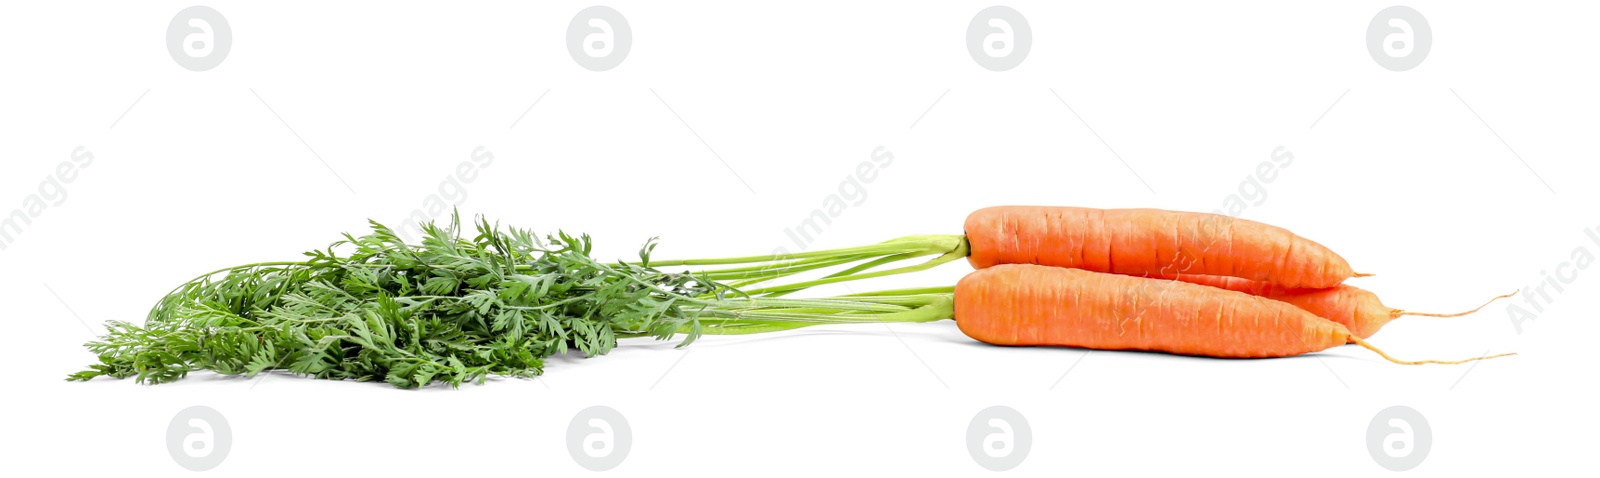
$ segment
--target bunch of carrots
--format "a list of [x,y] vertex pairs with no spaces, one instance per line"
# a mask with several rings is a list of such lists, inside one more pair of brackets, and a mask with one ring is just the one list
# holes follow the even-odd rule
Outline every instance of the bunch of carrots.
[[[924,264],[876,273],[835,275],[819,280],[755,291],[761,293],[784,292],[821,284],[921,270],[963,257],[976,269],[951,289],[934,288],[861,294],[865,298],[906,301],[909,296],[946,295],[952,299],[951,316],[965,335],[985,343],[1014,346],[1063,346],[1107,350],[1137,350],[1226,358],[1269,358],[1308,354],[1351,343],[1367,348],[1390,361],[1404,364],[1459,363],[1513,354],[1502,354],[1455,361],[1397,359],[1365,341],[1389,321],[1407,315],[1450,317],[1469,314],[1488,306],[1453,314],[1418,313],[1387,307],[1371,292],[1343,283],[1347,278],[1367,276],[1353,270],[1345,259],[1322,245],[1279,227],[1222,215],[1146,209],[1099,209],[1068,207],[1006,206],[980,209],[967,217],[964,236],[913,236],[874,246],[791,255],[781,259],[826,264],[843,259],[873,258],[869,266],[930,254],[943,244],[950,249]],[[704,261],[679,261],[672,264],[699,265],[773,261],[771,256]]]
[[[952,319],[967,336],[989,344],[1145,351],[1227,358],[1269,358],[1309,354],[1352,342],[1400,364],[1459,363],[1511,354],[1452,361],[1397,359],[1365,341],[1387,322],[1405,315],[1444,316],[1467,315],[1415,313],[1384,306],[1374,294],[1342,282],[1361,275],[1330,249],[1278,227],[1222,215],[1143,209],[1108,210],[1066,207],[1007,206],[982,209],[968,216],[963,235],[916,235],[860,247],[758,256],[652,261],[653,239],[640,251],[640,261],[607,263],[590,259],[590,238],[558,234],[543,240],[524,230],[505,231],[479,218],[476,237],[463,236],[458,217],[448,226],[425,225],[422,244],[408,244],[376,222],[373,234],[345,239],[305,260],[241,265],[201,275],[163,297],[142,325],[112,321],[106,338],[86,344],[100,361],[68,378],[133,377],[148,384],[175,381],[198,369],[246,376],[277,369],[315,378],[386,381],[401,388],[479,381],[490,375],[529,376],[543,373],[544,358],[576,349],[590,356],[605,354],[622,338],[685,336],[683,346],[703,334],[767,333],[825,324],[933,322]],[[821,285],[922,271],[965,258],[975,269],[954,286],[876,291],[835,297],[791,298],[785,296]],[[796,275],[819,272],[820,278],[794,281]],[[664,272],[666,267],[688,267],[685,272]]]

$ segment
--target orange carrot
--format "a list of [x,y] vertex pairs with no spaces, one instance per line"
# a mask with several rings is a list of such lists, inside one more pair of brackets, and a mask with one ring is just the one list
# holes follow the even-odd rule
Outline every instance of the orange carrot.
[[1328,288],[1340,284],[1344,279],[1364,275],[1354,273],[1346,261],[1326,247],[1279,227],[1222,215],[1147,209],[1095,209],[1070,207],[1006,206],[981,209],[969,215],[964,225],[971,248],[969,262],[978,270],[998,264],[1036,264],[1132,275],[1202,274],[1237,277],[1274,283],[1289,287]]
[[1274,284],[1232,277],[1180,274],[1160,278],[1171,279],[1241,292],[1285,302],[1345,326],[1355,335],[1362,338],[1369,338],[1390,321],[1406,315],[1436,317],[1458,317],[1476,312],[1497,300],[1513,296],[1516,292],[1496,297],[1472,310],[1455,313],[1434,313],[1416,312],[1384,306],[1375,293],[1346,284],[1333,288],[1321,289],[1289,288]]
[[960,329],[971,338],[991,344],[1063,346],[1115,350],[1145,350],[1187,355],[1233,358],[1260,358],[1293,356],[1325,350],[1351,341],[1393,362],[1405,364],[1459,363],[1488,357],[1458,361],[1406,361],[1393,358],[1340,325],[1289,304],[1240,292],[1177,281],[1118,275],[1035,265],[1000,265],[969,273],[954,289],[954,317]]

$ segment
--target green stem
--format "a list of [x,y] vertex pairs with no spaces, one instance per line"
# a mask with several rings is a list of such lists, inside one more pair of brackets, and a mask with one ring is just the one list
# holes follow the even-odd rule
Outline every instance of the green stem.
[[891,255],[906,252],[921,250],[944,252],[955,248],[958,243],[965,244],[965,237],[960,235],[918,235],[899,238],[874,245],[795,253],[789,253],[708,259],[650,261],[650,267],[744,264],[824,257],[836,257],[848,255]]
[[[953,317],[953,298],[949,295],[933,294],[917,297],[923,304],[915,308],[893,312],[866,312],[859,314],[839,315],[846,310],[824,308],[796,309],[783,312],[739,312],[717,309],[706,310],[704,314],[715,316],[733,315],[725,320],[701,320],[701,333],[705,335],[743,335],[783,331],[818,325],[862,324],[871,323],[918,323],[938,321]],[[832,298],[810,301],[843,305],[852,303]],[[618,337],[638,337],[651,335],[643,332],[619,333]],[[677,333],[688,333],[692,327],[684,325]],[[815,312],[819,310],[833,312]]]
[[910,308],[920,307],[947,297],[952,297],[950,293],[942,294],[927,294],[911,295],[889,296],[873,296],[841,297],[848,299],[863,302],[886,304],[902,306]]
[[968,255],[970,246],[962,236],[958,247],[936,258],[914,266],[910,266],[874,272],[827,278],[743,291],[747,294],[756,295],[784,291],[792,291],[820,285],[844,282],[854,280],[881,277],[930,269],[939,265],[964,258]]
[[[935,252],[909,252],[881,257],[823,277],[825,279],[853,275],[883,265],[914,258],[932,254],[938,254]],[[776,297],[788,294],[796,290],[790,290],[768,294],[769,297]],[[756,283],[761,281],[751,281],[738,286],[742,287]]]
[[954,290],[954,286],[943,286],[941,287],[935,287],[913,288],[884,290],[842,295],[841,297],[863,297],[884,296],[907,295],[934,294],[951,294]]
[[[768,271],[820,263],[835,263],[848,262],[878,256],[871,254],[859,254],[833,257],[822,257],[806,259],[800,259],[777,263],[760,263],[753,265],[741,267],[710,269],[702,271],[703,273],[714,274],[731,273],[735,272]],[[652,262],[651,267],[657,266]]]
[[879,258],[824,277],[829,278],[852,275],[858,273],[883,265],[927,255],[936,254],[936,252],[908,252]]
[[837,258],[818,259],[779,264],[770,264],[733,269],[715,269],[696,272],[696,276],[703,275],[711,279],[720,281],[734,279],[766,279],[777,278],[817,269],[854,262],[873,257],[869,255],[854,255]]

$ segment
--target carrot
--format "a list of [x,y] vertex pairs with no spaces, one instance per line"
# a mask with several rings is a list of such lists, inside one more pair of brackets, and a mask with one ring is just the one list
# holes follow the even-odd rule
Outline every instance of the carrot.
[[[967,216],[964,235],[914,235],[865,246],[791,253],[782,247],[767,255],[650,262],[658,266],[722,266],[743,264],[747,266],[700,271],[715,279],[735,280],[740,287],[771,281],[803,272],[853,262],[860,265],[822,278],[745,290],[752,295],[785,294],[820,285],[921,271],[964,258],[977,270],[999,264],[1035,264],[1139,276],[1194,274],[1236,277],[1298,288],[1331,288],[1348,278],[1369,275],[1355,273],[1344,259],[1326,247],[1278,227],[1223,215],[1146,209],[1102,209],[1038,206],[1002,206],[980,209]],[[887,268],[890,263],[928,257],[915,265]]]
[[1294,356],[1325,350],[1352,342],[1400,364],[1459,363],[1491,357],[1454,361],[1408,361],[1396,359],[1350,332],[1346,327],[1286,303],[1244,293],[1183,282],[1033,265],[1000,265],[968,273],[954,289],[954,317],[963,334],[989,344],[1063,346],[1110,350],[1139,350],[1227,358],[1262,358]]
[[[252,375],[278,369],[313,378],[385,382],[403,388],[485,381],[489,375],[531,377],[543,374],[545,359],[576,349],[589,356],[606,354],[623,338],[685,336],[682,347],[705,335],[741,335],[786,331],[815,325],[935,322],[953,318],[964,333],[979,341],[1004,345],[1052,345],[1239,358],[1284,357],[1321,351],[1351,342],[1401,364],[1464,362],[1398,360],[1371,345],[1349,327],[1306,311],[1321,307],[1365,333],[1406,312],[1384,307],[1373,296],[1345,297],[1343,288],[1301,294],[1294,286],[1336,283],[1354,275],[1344,261],[1327,249],[1278,228],[1219,216],[1146,210],[1015,207],[980,210],[968,219],[969,235],[911,236],[856,248],[711,259],[654,261],[655,238],[645,242],[635,263],[595,260],[590,236],[558,232],[541,239],[524,229],[505,230],[479,216],[475,235],[465,235],[457,214],[448,225],[424,224],[422,244],[408,244],[391,228],[372,222],[372,233],[358,237],[348,234],[328,248],[307,253],[309,260],[258,262],[211,271],[181,284],[159,300],[142,325],[112,320],[106,335],[85,345],[99,360],[67,378],[81,382],[104,376],[164,384],[203,370],[226,375]],[[779,297],[819,285],[920,271],[964,258],[980,268],[953,287],[915,288],[816,298]],[[1142,274],[1224,273],[1236,277],[1207,279],[1218,287],[1175,280],[1102,273],[1083,269]],[[825,274],[819,279],[754,288],[750,286],[805,273]],[[737,266],[675,273],[657,269],[669,265]],[[886,265],[926,257],[920,264],[890,268]],[[1245,279],[1272,281],[1259,287]]]
[[1343,258],[1321,245],[1282,228],[1223,215],[1146,209],[1096,209],[1071,207],[1005,206],[981,209],[968,215],[964,228],[972,250],[968,259],[973,267],[981,269],[998,264],[1036,264],[1132,275],[1202,274],[1237,277],[1294,287],[1329,288],[1348,278],[1358,276]]
[[1516,292],[1495,297],[1474,309],[1455,313],[1436,313],[1416,312],[1384,306],[1375,293],[1346,284],[1337,287],[1324,289],[1287,288],[1279,285],[1231,277],[1184,274],[1176,274],[1162,278],[1226,289],[1285,302],[1322,317],[1344,325],[1355,335],[1362,338],[1369,338],[1390,321],[1403,316],[1457,317],[1477,312],[1497,300],[1514,296]]

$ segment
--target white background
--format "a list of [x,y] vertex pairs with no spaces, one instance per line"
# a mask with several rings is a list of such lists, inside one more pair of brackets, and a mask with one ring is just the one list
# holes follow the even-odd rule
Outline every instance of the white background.
[[[1594,5],[1546,2],[1505,6],[1418,3],[1433,31],[1433,50],[1416,70],[1380,69],[1364,46],[1367,24],[1387,3],[1341,2],[1337,5],[1015,2],[1033,30],[1032,51],[1017,69],[998,73],[978,67],[964,46],[967,23],[987,4],[966,2],[611,3],[633,27],[633,50],[614,71],[580,69],[564,46],[566,25],[587,3],[442,5],[213,3],[233,27],[233,50],[217,69],[198,73],[178,67],[163,45],[168,21],[188,3],[97,4],[10,4],[0,9],[1,213],[11,213],[79,145],[94,153],[94,163],[0,255],[6,321],[0,349],[8,370],[3,462],[32,474],[180,475],[164,444],[167,421],[191,404],[214,407],[232,424],[234,447],[214,476],[329,472],[589,474],[569,458],[563,438],[574,412],[595,404],[617,408],[634,428],[634,448],[613,474],[985,474],[965,450],[966,424],[980,408],[1001,404],[1020,410],[1033,429],[1032,453],[1012,474],[1054,476],[1163,473],[1340,475],[1385,473],[1366,452],[1367,423],[1382,408],[1401,404],[1420,410],[1434,430],[1432,450],[1413,476],[1517,476],[1592,466],[1595,345],[1599,270],[1585,270],[1519,333],[1500,304],[1465,319],[1400,319],[1372,339],[1402,358],[1460,358],[1515,350],[1521,355],[1474,365],[1399,367],[1353,346],[1288,360],[1230,361],[1135,353],[989,347],[966,339],[952,323],[832,328],[744,338],[709,338],[685,350],[647,340],[629,341],[605,358],[553,357],[543,378],[420,391],[274,375],[252,380],[201,375],[151,388],[126,381],[63,382],[94,357],[80,346],[109,319],[136,320],[173,285],[223,265],[294,258],[374,219],[398,224],[481,145],[495,156],[459,208],[523,227],[589,232],[603,257],[624,258],[649,236],[662,237],[659,257],[705,257],[795,248],[783,231],[805,219],[880,145],[896,158],[809,248],[855,246],[906,234],[958,233],[966,213],[985,205],[1022,204],[1215,210],[1280,145],[1296,158],[1241,216],[1280,225],[1330,246],[1373,277],[1357,281],[1395,307],[1449,311],[1540,281],[1579,248],[1600,252],[1583,230],[1598,226],[1594,134],[1600,127]],[[857,285],[861,288],[951,284],[969,269],[958,262],[924,274]]]

